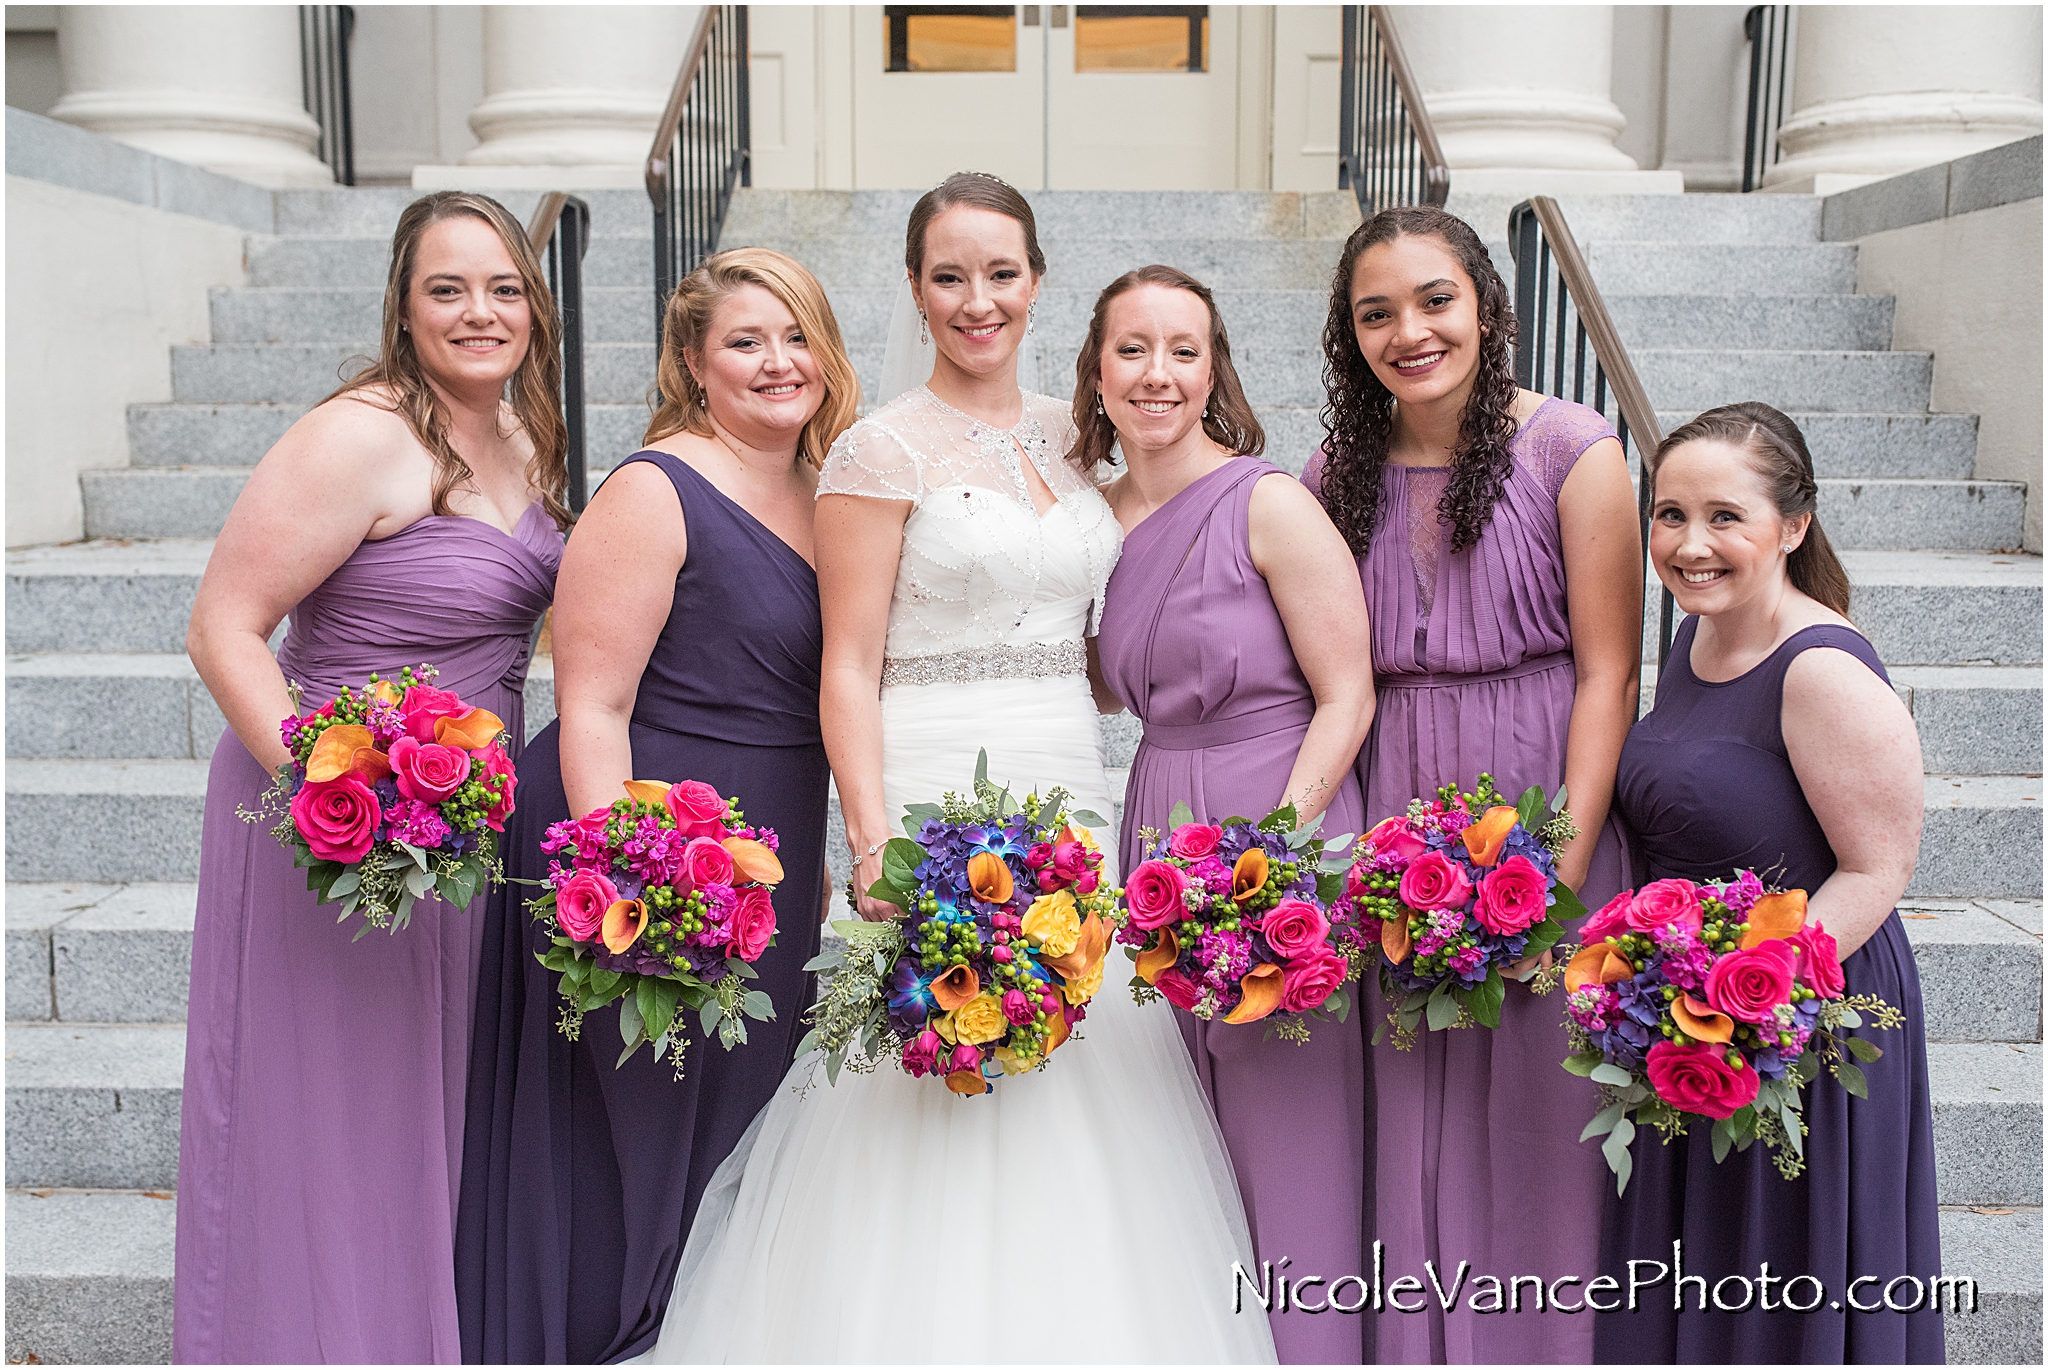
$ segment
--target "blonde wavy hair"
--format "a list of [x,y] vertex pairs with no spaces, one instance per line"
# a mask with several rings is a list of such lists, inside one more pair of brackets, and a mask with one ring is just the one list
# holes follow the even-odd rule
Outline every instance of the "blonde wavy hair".
[[658,402],[642,443],[648,444],[684,431],[707,439],[715,436],[706,407],[706,396],[689,370],[688,359],[700,358],[718,308],[740,289],[751,284],[766,289],[791,312],[820,368],[825,398],[801,434],[799,453],[815,469],[821,469],[833,441],[856,420],[859,404],[859,384],[827,296],[813,275],[793,258],[766,248],[746,247],[719,252],[706,259],[679,284],[665,309],[657,371]]
[[[434,224],[464,215],[484,221],[498,234],[519,273],[531,318],[526,354],[507,385],[509,404],[534,448],[525,473],[557,527],[566,529],[573,520],[567,505],[567,431],[561,412],[560,318],[539,259],[519,222],[497,200],[476,193],[447,191],[420,197],[403,210],[394,234],[384,302],[379,356],[322,401],[353,395],[400,415],[436,464],[431,500],[434,514],[448,515],[450,492],[473,478],[473,471],[449,441],[447,412],[428,381],[410,332],[404,326],[420,241]],[[384,392],[374,399],[359,394],[365,389]]]

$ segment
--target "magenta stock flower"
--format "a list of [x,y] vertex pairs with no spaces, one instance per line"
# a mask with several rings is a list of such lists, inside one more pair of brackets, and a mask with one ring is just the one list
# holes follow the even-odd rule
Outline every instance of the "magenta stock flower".
[[390,824],[390,835],[393,839],[427,849],[438,848],[451,834],[452,830],[435,806],[412,799],[400,799],[387,810],[386,816]]

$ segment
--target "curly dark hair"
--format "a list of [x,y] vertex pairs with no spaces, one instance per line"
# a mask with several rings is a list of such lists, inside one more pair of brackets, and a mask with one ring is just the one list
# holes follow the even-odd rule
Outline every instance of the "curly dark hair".
[[1361,353],[1352,322],[1351,287],[1355,264],[1367,249],[1404,236],[1434,237],[1449,250],[1475,286],[1482,335],[1477,370],[1462,418],[1449,481],[1438,506],[1438,519],[1452,527],[1452,551],[1461,551],[1477,543],[1503,491],[1512,466],[1511,443],[1518,426],[1513,412],[1519,393],[1511,358],[1517,328],[1508,290],[1477,233],[1464,221],[1435,207],[1409,206],[1383,209],[1359,226],[1347,240],[1335,271],[1323,339],[1326,403],[1321,414],[1325,435],[1321,495],[1329,515],[1356,556],[1368,552],[1383,511],[1383,475],[1394,426],[1394,399]]

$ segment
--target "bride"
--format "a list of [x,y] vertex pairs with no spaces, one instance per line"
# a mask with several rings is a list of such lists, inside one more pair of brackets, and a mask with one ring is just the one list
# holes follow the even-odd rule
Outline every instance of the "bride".
[[[1255,1271],[1234,1175],[1169,1011],[1135,1005],[1112,975],[1074,1039],[1044,1070],[1008,1079],[988,1095],[965,1099],[889,1065],[827,1085],[815,1054],[801,1059],[711,1181],[688,1239],[659,1341],[646,1359],[657,1362],[1272,1362],[1268,1319],[1248,1296],[1234,1313],[1233,1262]],[[1098,490],[1064,459],[1076,432],[1063,403],[1019,390],[1016,371],[1044,268],[1029,205],[995,177],[962,172],[922,197],[910,215],[905,256],[920,329],[937,343],[929,381],[884,405],[835,443],[820,481],[817,526],[826,638],[820,713],[862,891],[880,877],[879,847],[897,833],[905,805],[970,790],[977,752],[987,749],[990,777],[1018,794],[1063,785],[1079,808],[1112,815],[1083,641],[1120,548],[1120,529]],[[861,917],[881,920],[898,910],[862,896]],[[1116,852],[1115,833],[1095,833],[1103,851]]]

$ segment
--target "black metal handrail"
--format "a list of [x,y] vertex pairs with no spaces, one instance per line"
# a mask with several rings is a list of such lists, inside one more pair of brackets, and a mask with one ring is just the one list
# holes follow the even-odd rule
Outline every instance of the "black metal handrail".
[[1769,168],[1779,160],[1778,131],[1786,116],[1790,77],[1793,30],[1793,7],[1789,5],[1758,5],[1747,10],[1743,28],[1751,46],[1742,181],[1743,192],[1757,190]]
[[1353,189],[1363,216],[1394,205],[1425,204],[1441,207],[1449,194],[1449,169],[1386,6],[1343,6],[1342,29],[1338,187]]
[[355,181],[349,48],[355,21],[354,6],[299,6],[304,107],[320,126],[317,154],[333,171],[336,182],[351,187]]
[[746,6],[706,6],[659,123],[644,177],[654,210],[656,342],[659,346],[662,314],[678,282],[715,250],[734,189],[751,184],[748,20]]
[[562,401],[567,440],[568,501],[573,514],[581,514],[588,497],[588,471],[585,417],[582,263],[590,242],[590,209],[583,199],[560,191],[543,194],[526,229],[530,241],[544,259],[549,287],[555,298],[561,322]]
[[[1644,549],[1643,573],[1646,579],[1650,493],[1646,460],[1664,436],[1654,410],[1560,206],[1551,197],[1537,196],[1516,206],[1509,214],[1508,238],[1515,265],[1516,314],[1519,325],[1515,363],[1517,381],[1523,388],[1589,406],[1611,417],[1624,450],[1638,474],[1638,514]],[[1670,649],[1673,603],[1667,590],[1658,604],[1657,661],[1660,672]]]

